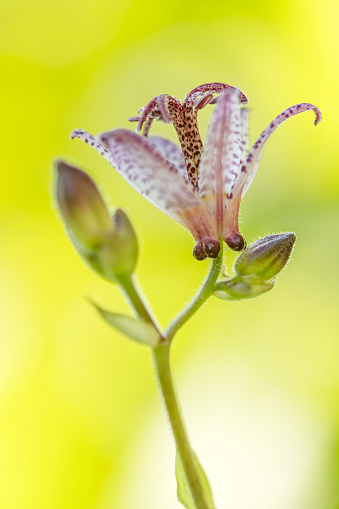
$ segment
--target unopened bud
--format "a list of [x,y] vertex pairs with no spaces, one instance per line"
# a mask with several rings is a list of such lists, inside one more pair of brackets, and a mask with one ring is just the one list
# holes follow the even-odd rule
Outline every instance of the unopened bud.
[[268,281],[274,278],[283,268],[287,262],[291,254],[292,248],[296,238],[295,233],[286,233],[267,236],[255,242],[244,251],[237,259],[234,266],[235,272],[240,275],[245,275],[254,274],[258,276],[263,280]]
[[61,214],[66,225],[75,238],[84,248],[91,249],[97,245],[102,237],[103,232],[109,233],[113,228],[108,209],[98,189],[92,179],[84,172],[61,161],[57,161],[57,200]]
[[253,274],[249,275],[239,275],[229,280],[220,282],[216,284],[213,295],[223,300],[233,301],[254,298],[263,294],[272,289],[274,285],[274,282],[268,282],[261,279],[256,275]]
[[84,172],[61,161],[57,161],[57,181],[56,190],[58,206],[70,237],[82,258],[103,277],[112,282],[117,282],[121,278],[132,274],[135,268],[138,254],[138,245],[136,235],[128,218],[122,210],[118,209],[112,218],[99,190],[91,178]]
[[113,222],[114,228],[112,233],[102,239],[101,245],[96,254],[96,258],[98,259],[105,270],[104,276],[112,282],[127,275],[131,275],[135,270],[138,254],[138,243],[136,235],[132,225],[124,211],[118,208],[113,216]]

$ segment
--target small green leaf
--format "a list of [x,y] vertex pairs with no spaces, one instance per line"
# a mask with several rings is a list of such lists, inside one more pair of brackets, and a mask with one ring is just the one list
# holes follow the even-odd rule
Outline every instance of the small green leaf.
[[116,329],[137,342],[145,344],[154,348],[159,344],[161,338],[158,332],[152,324],[142,320],[138,320],[128,316],[111,312],[102,308],[89,299],[91,303],[96,309],[105,321]]
[[270,290],[274,287],[275,282],[268,282],[261,279],[256,274],[251,274],[247,275],[239,275],[225,281],[217,282],[214,288],[213,295],[222,300],[234,301],[253,298],[260,296]]
[[[175,472],[177,483],[177,497],[180,502],[188,509],[196,509],[196,506],[193,500],[183,467],[178,451],[176,455]],[[203,468],[200,463],[197,456],[194,451],[192,451],[195,465],[202,488],[204,496],[205,501],[209,509],[215,509],[212,492],[208,479],[205,473]]]

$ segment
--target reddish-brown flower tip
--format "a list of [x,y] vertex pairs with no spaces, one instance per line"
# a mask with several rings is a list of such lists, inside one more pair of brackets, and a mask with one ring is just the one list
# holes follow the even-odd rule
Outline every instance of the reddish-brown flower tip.
[[204,240],[204,249],[207,256],[211,258],[215,258],[218,256],[220,249],[220,242],[214,239],[207,239],[209,240]]
[[202,243],[196,243],[193,249],[193,255],[196,260],[201,261],[205,260],[207,257],[207,256],[204,250],[204,245],[203,247]]
[[231,232],[224,239],[226,243],[232,250],[236,251],[240,251],[244,249],[245,247],[245,241],[241,234],[237,232]]
[[193,255],[198,261],[202,261],[208,257],[211,258],[215,258],[218,256],[220,249],[220,243],[218,240],[211,238],[203,238],[200,242],[196,243],[193,250]]

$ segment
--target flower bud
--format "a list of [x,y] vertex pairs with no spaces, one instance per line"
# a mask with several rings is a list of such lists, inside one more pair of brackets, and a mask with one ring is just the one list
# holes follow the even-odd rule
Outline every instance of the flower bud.
[[136,235],[128,218],[122,210],[117,209],[112,219],[106,205],[97,187],[91,178],[84,172],[61,161],[57,161],[57,179],[56,192],[58,206],[70,237],[82,258],[97,272],[108,281],[117,282],[124,277],[132,274],[135,268],[138,254],[138,245]]
[[114,225],[113,232],[103,238],[100,247],[95,255],[95,260],[97,259],[105,270],[101,274],[113,283],[127,275],[131,275],[135,270],[138,254],[138,243],[136,235],[132,225],[124,211],[117,209],[113,216],[112,224]]
[[228,280],[217,283],[214,290],[213,295],[223,300],[233,301],[254,298],[263,294],[272,289],[274,285],[274,282],[268,282],[261,279],[256,275],[252,274],[248,275],[240,275]]
[[245,275],[254,274],[258,276],[264,281],[268,281],[274,278],[283,268],[287,262],[291,254],[292,248],[296,238],[295,233],[286,233],[267,236],[255,242],[244,251],[237,259],[234,266],[235,272],[239,275]]
[[64,222],[76,240],[85,248],[91,250],[99,243],[104,231],[108,233],[113,230],[112,223],[108,209],[98,189],[92,179],[84,172],[61,161],[57,161],[57,200]]

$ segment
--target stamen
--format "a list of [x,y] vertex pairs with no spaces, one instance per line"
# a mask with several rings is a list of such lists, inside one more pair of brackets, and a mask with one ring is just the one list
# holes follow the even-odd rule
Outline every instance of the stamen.
[[146,121],[144,125],[143,136],[147,137],[148,135],[149,130],[154,120],[154,117],[149,117]]
[[137,133],[140,133],[144,124],[149,116],[152,114],[154,110],[157,106],[157,97],[154,97],[143,109],[139,110],[140,117],[136,130]]
[[213,94],[209,93],[205,95],[204,95],[200,98],[196,99],[194,103],[195,108],[198,110],[202,109],[213,100]]
[[172,119],[166,107],[166,99],[167,95],[165,94],[161,94],[163,95],[158,96],[157,101],[159,110],[161,115],[161,119],[166,123],[171,123],[172,121]]
[[[184,102],[189,102],[193,101],[203,92],[211,92],[212,94],[217,93],[218,94],[226,89],[236,89],[228,84],[217,82],[212,82],[214,83],[209,83],[201,85],[193,89],[186,97]],[[243,105],[248,103],[248,99],[244,93],[240,91],[240,101]],[[215,97],[210,104],[214,104],[216,102]]]
[[133,122],[138,122],[140,120],[140,116],[131,116],[133,117],[129,117],[128,120],[128,121]]

